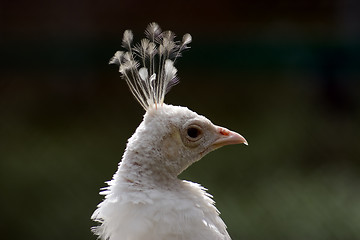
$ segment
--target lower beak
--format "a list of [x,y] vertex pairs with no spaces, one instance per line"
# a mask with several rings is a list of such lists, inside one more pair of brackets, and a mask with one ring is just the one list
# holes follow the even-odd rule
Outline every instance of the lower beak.
[[225,128],[220,127],[216,127],[218,138],[212,145],[217,148],[227,145],[238,144],[243,144],[248,145],[248,143],[244,137],[237,133],[233,131],[231,131]]

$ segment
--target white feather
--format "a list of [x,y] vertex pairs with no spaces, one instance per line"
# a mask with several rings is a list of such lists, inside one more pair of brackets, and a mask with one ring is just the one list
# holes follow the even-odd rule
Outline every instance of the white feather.
[[141,80],[145,82],[146,80],[147,82],[148,76],[148,72],[147,68],[144,67],[140,69],[139,72],[139,73]]
[[145,33],[148,39],[153,42],[157,42],[158,44],[162,32],[160,26],[156,23],[154,22],[149,24],[145,31]]
[[[224,223],[219,216],[219,212],[215,207],[210,195],[206,193],[206,189],[195,183],[180,180],[176,177],[184,168],[177,164],[183,162],[179,158],[177,162],[171,161],[171,154],[183,151],[178,141],[182,141],[175,135],[169,135],[172,131],[170,125],[174,126],[181,125],[189,119],[195,118],[211,125],[211,122],[186,108],[168,105],[164,105],[155,109],[150,109],[145,115],[143,121],[129,140],[118,170],[101,194],[106,196],[104,200],[92,215],[92,219],[101,224],[92,230],[104,240],[168,240],[172,239],[183,240],[230,240]],[[168,143],[166,137],[170,137]]]
[[[165,95],[169,90],[171,86],[175,85],[178,81],[176,77],[176,68],[173,66],[176,59],[180,56],[182,51],[189,47],[187,46],[191,41],[191,34],[184,34],[181,44],[177,41],[174,41],[175,37],[174,33],[170,31],[161,32],[159,25],[155,23],[150,23],[145,32],[147,38],[141,40],[141,42],[132,47],[133,35],[132,30],[126,30],[123,35],[122,45],[127,51],[120,51],[116,52],[114,57],[110,60],[109,64],[119,64],[119,71],[129,86],[132,93],[145,110],[164,102]],[[145,72],[140,68],[147,68],[148,75],[158,77],[155,79],[145,78]],[[173,62],[171,65],[169,61]]]
[[131,45],[133,40],[133,34],[131,30],[127,30],[125,31],[124,31],[122,43],[123,43],[123,47],[129,50],[131,49]]
[[192,38],[190,34],[186,34],[183,36],[182,43],[183,45],[187,45],[187,44],[191,43],[192,39]]
[[122,63],[123,55],[124,57],[124,52],[122,51],[117,51],[114,56],[110,59],[109,64],[115,64],[120,65]]
[[[222,133],[207,119],[184,107],[168,105],[164,103],[165,95],[171,87],[178,82],[176,69],[174,63],[183,50],[187,49],[192,39],[188,33],[184,35],[181,43],[174,41],[176,35],[170,31],[162,32],[159,26],[155,23],[150,23],[145,32],[148,39],[144,39],[138,44],[132,48],[133,35],[129,29],[124,32],[122,44],[127,51],[118,51],[109,62],[119,64],[119,71],[137,100],[146,111],[143,121],[129,140],[125,151],[118,169],[111,181],[107,182],[108,187],[103,188],[100,194],[104,196],[104,200],[99,204],[91,218],[100,224],[93,228],[94,233],[104,240],[231,240],[224,223],[219,216],[219,212],[215,207],[211,197],[201,185],[177,179],[178,175],[194,162],[217,147],[215,142]],[[194,124],[198,127],[202,126],[203,139],[196,143],[188,139],[188,124]]]

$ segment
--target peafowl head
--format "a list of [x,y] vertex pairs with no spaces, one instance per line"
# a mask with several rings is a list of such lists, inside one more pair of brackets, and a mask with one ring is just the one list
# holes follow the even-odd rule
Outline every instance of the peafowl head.
[[157,23],[150,23],[145,31],[146,37],[133,46],[133,33],[129,30],[125,30],[122,45],[125,50],[116,52],[109,64],[118,64],[121,76],[127,83],[134,97],[146,111],[143,121],[129,140],[122,164],[129,164],[145,173],[144,169],[151,169],[152,175],[163,176],[167,179],[178,175],[194,162],[200,159],[209,152],[225,145],[247,143],[244,137],[237,133],[215,125],[208,119],[184,107],[168,105],[164,103],[166,93],[179,82],[174,64],[193,39],[190,34],[185,34],[181,41],[176,41],[174,32],[168,31],[162,31]]

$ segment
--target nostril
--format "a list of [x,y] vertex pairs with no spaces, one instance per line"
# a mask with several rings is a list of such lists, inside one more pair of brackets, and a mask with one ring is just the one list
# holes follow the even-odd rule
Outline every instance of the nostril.
[[230,132],[229,130],[222,128],[220,128],[220,134],[224,135],[225,136],[229,136]]

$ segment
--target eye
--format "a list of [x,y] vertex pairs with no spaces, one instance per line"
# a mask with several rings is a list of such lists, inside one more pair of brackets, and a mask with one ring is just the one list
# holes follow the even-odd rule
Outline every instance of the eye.
[[202,137],[202,128],[201,130],[200,126],[195,125],[191,125],[187,128],[186,133],[186,137],[189,141],[194,142],[198,140]]
[[181,137],[183,144],[187,147],[191,148],[195,148],[199,146],[199,145],[203,143],[206,136],[207,129],[206,128],[206,124],[204,128],[204,122],[196,119],[194,120],[192,119],[190,120],[184,124],[181,130]]
[[201,133],[200,129],[194,127],[190,127],[189,129],[188,127],[187,134],[190,138],[197,138]]

